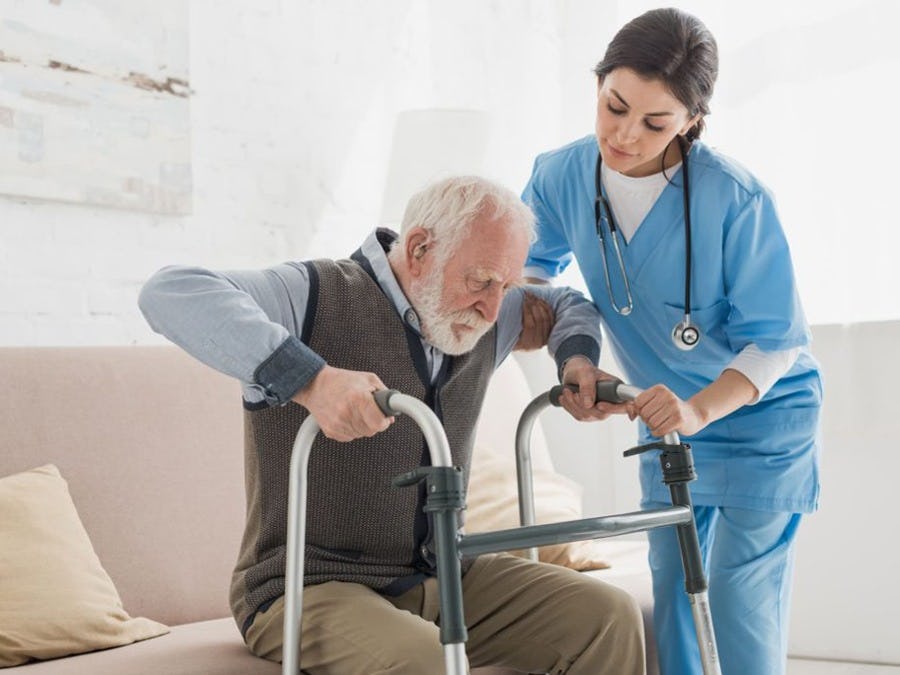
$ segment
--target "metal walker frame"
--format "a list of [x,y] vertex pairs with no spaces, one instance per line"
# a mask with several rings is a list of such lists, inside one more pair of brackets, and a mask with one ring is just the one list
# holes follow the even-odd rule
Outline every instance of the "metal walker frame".
[[[444,648],[446,675],[464,675],[468,672],[465,645],[467,635],[463,613],[460,557],[525,548],[534,560],[539,546],[607,537],[675,525],[685,574],[685,585],[691,604],[704,675],[721,675],[698,539],[688,483],[696,478],[689,444],[681,443],[676,433],[667,434],[661,442],[633,448],[624,453],[628,456],[659,449],[664,482],[669,486],[673,506],[543,525],[535,525],[530,444],[531,432],[537,415],[550,405],[558,406],[563,387],[559,385],[536,397],[523,411],[516,433],[516,455],[521,527],[469,535],[458,532],[458,514],[465,506],[464,476],[461,467],[454,467],[444,429],[432,410],[419,400],[391,389],[375,392],[375,400],[386,415],[408,414],[423,432],[431,457],[431,466],[421,466],[392,480],[396,487],[407,487],[426,481],[426,510],[433,517],[435,553],[440,605],[440,640]],[[313,416],[308,416],[297,433],[290,465],[282,675],[299,675],[306,518],[306,478],[310,449],[320,428]],[[642,390],[616,380],[597,382],[597,399],[617,403],[633,400]]]

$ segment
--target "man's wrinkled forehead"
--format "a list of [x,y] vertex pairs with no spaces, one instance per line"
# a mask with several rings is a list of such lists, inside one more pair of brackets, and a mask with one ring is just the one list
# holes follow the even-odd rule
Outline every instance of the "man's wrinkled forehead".
[[518,285],[523,283],[523,266],[512,266],[508,269],[497,266],[484,266],[476,265],[469,269],[467,275],[479,281],[491,281],[502,284],[511,285]]

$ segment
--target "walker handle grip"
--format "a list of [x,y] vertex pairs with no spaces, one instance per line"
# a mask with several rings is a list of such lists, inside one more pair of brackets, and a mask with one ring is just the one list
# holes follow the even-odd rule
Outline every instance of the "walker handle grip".
[[390,407],[390,398],[395,394],[401,393],[397,390],[391,389],[375,390],[373,394],[375,401],[379,408],[386,417],[391,417],[401,414]]
[[[627,399],[622,398],[618,393],[617,389],[623,382],[618,379],[596,381],[596,400],[612,403],[624,403]],[[557,385],[551,388],[548,393],[550,402],[553,406],[560,407],[560,397],[564,389],[567,388],[576,393],[579,391],[578,386],[573,384]]]

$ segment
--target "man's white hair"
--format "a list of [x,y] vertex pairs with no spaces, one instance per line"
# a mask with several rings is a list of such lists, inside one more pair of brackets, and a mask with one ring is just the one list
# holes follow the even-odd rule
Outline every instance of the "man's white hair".
[[476,176],[456,176],[437,181],[411,197],[407,204],[399,237],[390,254],[392,258],[405,259],[405,240],[410,230],[418,226],[427,229],[435,241],[432,246],[440,267],[450,258],[470,231],[471,227],[480,216],[486,217],[488,221],[504,221],[514,228],[520,228],[531,242],[535,240],[533,211],[514,193],[498,183]]

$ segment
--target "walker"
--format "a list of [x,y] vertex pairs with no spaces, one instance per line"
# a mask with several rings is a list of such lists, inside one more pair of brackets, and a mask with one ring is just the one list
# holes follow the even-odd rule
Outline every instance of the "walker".
[[[374,397],[385,415],[408,414],[422,431],[431,455],[431,466],[421,466],[392,480],[396,487],[414,486],[424,480],[427,485],[425,510],[433,516],[435,549],[440,608],[440,640],[443,645],[446,675],[466,675],[468,666],[465,651],[467,632],[464,625],[460,557],[525,548],[535,560],[538,546],[601,538],[675,525],[685,574],[685,585],[691,604],[704,675],[721,675],[690,493],[687,483],[696,478],[689,444],[682,443],[676,433],[668,434],[660,441],[626,450],[625,457],[659,449],[663,480],[669,487],[673,506],[669,507],[535,526],[530,447],[531,432],[537,415],[549,405],[559,406],[562,384],[536,397],[523,411],[516,433],[516,451],[521,527],[469,535],[458,531],[458,514],[465,506],[463,469],[453,466],[447,438],[437,416],[420,400],[393,390],[376,391]],[[282,675],[299,675],[300,645],[306,515],[306,476],[310,449],[320,427],[311,414],[298,429],[290,465]],[[597,382],[597,400],[620,403],[635,399],[642,390],[617,380]]]

